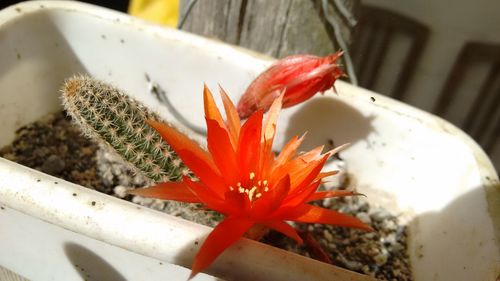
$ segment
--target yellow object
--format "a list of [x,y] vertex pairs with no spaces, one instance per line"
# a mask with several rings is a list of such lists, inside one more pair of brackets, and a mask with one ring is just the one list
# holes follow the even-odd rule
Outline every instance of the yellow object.
[[171,27],[176,27],[178,22],[179,14],[179,0],[130,0],[128,9],[128,13],[139,18],[140,18]]

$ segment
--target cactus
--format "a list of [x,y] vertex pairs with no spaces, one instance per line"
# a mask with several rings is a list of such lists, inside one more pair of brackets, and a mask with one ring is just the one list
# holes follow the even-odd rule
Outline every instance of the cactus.
[[157,182],[178,180],[184,175],[189,175],[188,170],[174,152],[155,130],[144,122],[149,119],[161,121],[158,115],[117,89],[105,83],[86,76],[76,76],[66,81],[62,89],[62,102],[66,111],[79,126],[85,135],[94,139],[105,143],[110,146],[125,160],[130,163],[152,180]]

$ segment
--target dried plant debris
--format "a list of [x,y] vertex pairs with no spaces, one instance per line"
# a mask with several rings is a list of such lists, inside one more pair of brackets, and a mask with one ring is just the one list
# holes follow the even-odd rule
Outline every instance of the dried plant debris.
[[[126,194],[128,190],[151,185],[152,181],[138,173],[132,166],[124,163],[122,159],[107,147],[98,145],[82,135],[81,131],[74,125],[64,112],[57,112],[16,130],[16,138],[11,145],[0,149],[0,156],[21,164],[104,193],[205,225],[213,226],[222,218],[217,213],[210,211],[200,211],[199,205],[139,197]],[[357,217],[374,228],[374,232],[366,232],[354,229],[318,224],[295,224],[306,243],[300,247],[292,240],[276,232],[271,232],[262,240],[269,244],[355,271],[373,276],[381,280],[412,280],[407,252],[407,235],[406,226],[401,225],[397,217],[382,208],[372,208],[364,197],[348,197],[339,199],[327,199],[322,202],[322,207],[334,209]]]

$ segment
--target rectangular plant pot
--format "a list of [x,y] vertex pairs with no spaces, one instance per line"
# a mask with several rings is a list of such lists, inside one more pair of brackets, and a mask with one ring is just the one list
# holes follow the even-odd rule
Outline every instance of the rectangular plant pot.
[[[454,126],[432,115],[393,100],[339,81],[336,85],[338,95],[328,92],[296,107],[283,111],[279,121],[277,150],[292,136],[308,131],[304,149],[333,140],[338,144],[348,142],[353,143],[342,155],[348,166],[350,178],[374,206],[381,206],[397,214],[409,225],[409,251],[414,280],[494,280],[500,272],[500,222],[498,177],[489,159],[473,140]],[[117,12],[73,1],[29,1],[0,11],[0,147],[13,140],[16,129],[60,108],[59,90],[64,80],[75,74],[86,73],[114,84],[174,122],[173,116],[148,93],[146,75],[164,87],[176,108],[192,123],[203,126],[202,86],[205,82],[212,90],[221,83],[235,102],[255,76],[272,63],[272,59],[226,44],[146,23]],[[33,280],[76,280],[80,277],[89,280],[183,280],[187,278],[192,260],[209,228],[93,191],[0,158],[0,265]],[[208,274],[229,280],[347,280],[346,272],[333,266],[242,238],[237,244],[229,249],[207,270]],[[203,273],[196,280],[212,280],[217,278]]]

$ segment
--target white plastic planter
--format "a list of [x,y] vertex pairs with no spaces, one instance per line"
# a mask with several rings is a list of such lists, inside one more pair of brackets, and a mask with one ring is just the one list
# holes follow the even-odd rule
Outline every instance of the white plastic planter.
[[[352,146],[342,154],[359,190],[367,195],[370,202],[400,214],[409,225],[410,237],[409,253],[415,280],[493,280],[500,274],[500,194],[497,175],[490,161],[477,144],[461,131],[443,120],[404,104],[342,82],[337,82],[338,95],[329,92],[294,108],[285,110],[280,117],[277,148],[295,134],[309,131],[304,149],[332,140],[337,144],[351,142]],[[146,74],[166,90],[173,104],[193,123],[203,126],[202,86],[205,81],[213,90],[220,82],[236,101],[250,81],[273,61],[250,52],[195,36],[145,23],[116,12],[76,2],[50,1],[31,1],[0,11],[0,147],[12,141],[16,129],[46,114],[60,109],[58,90],[65,79],[76,73],[85,73],[113,83],[171,119],[169,115],[147,91]],[[0,158],[0,265],[33,280],[136,280],[183,280],[187,278],[192,259],[209,228],[151,210],[69,183]],[[207,273],[230,280],[346,280],[345,273],[332,266],[270,247],[254,241],[243,239],[223,254]],[[209,275],[198,275],[197,280],[214,280]]]

